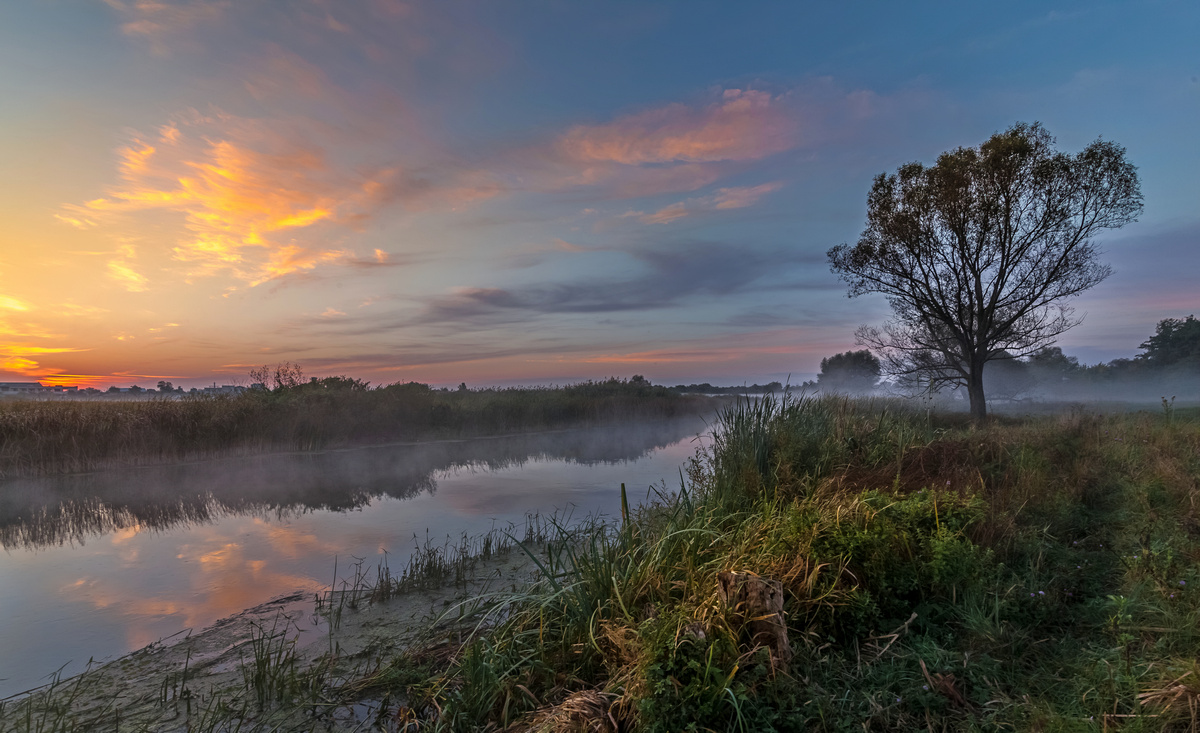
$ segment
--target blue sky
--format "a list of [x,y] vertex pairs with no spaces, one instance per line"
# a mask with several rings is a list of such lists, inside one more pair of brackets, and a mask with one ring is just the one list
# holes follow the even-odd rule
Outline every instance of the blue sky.
[[1200,104],[1200,8],[1194,3],[632,3],[504,2],[55,0],[0,9],[0,155],[6,174],[0,180],[0,378],[100,384],[229,382],[257,364],[294,360],[312,374],[348,374],[381,383],[412,379],[440,384],[554,382],[640,373],[657,382],[737,382],[811,378],[823,356],[854,347],[854,327],[886,318],[886,304],[869,296],[850,300],[825,263],[827,248],[859,236],[872,176],[960,145],[974,145],[1017,121],[1041,121],[1068,152],[1102,136],[1124,145],[1141,175],[1146,207],[1140,221],[1100,239],[1117,273],[1074,303],[1088,317],[1059,343],[1086,363],[1133,355],[1159,319],[1199,312],[1200,216],[1197,212]]

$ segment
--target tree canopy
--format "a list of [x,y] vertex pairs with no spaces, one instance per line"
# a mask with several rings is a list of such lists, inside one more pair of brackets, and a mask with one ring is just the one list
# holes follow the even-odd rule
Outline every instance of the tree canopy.
[[1169,366],[1177,364],[1185,364],[1195,367],[1200,367],[1200,321],[1190,314],[1186,319],[1167,318],[1157,323],[1156,334],[1140,345],[1144,352],[1138,357],[1155,366]]
[[1100,139],[1073,155],[1055,150],[1054,140],[1040,124],[1019,123],[977,146],[944,152],[932,167],[915,162],[876,177],[868,198],[867,227],[854,247],[844,243],[827,252],[831,268],[849,287],[849,296],[881,292],[892,307],[893,317],[880,328],[864,326],[857,331],[858,340],[883,356],[883,368],[893,375],[914,378],[934,390],[946,385],[965,386],[975,418],[987,416],[982,373],[987,362],[1031,355],[1080,322],[1066,301],[1099,283],[1111,273],[1093,239],[1102,230],[1120,227],[1136,219],[1143,202],[1136,168],[1127,161],[1122,146]]
[[881,374],[881,363],[869,350],[864,350],[842,352],[823,359],[820,364],[821,370],[817,379],[817,387],[824,391],[858,394],[870,392],[877,387]]

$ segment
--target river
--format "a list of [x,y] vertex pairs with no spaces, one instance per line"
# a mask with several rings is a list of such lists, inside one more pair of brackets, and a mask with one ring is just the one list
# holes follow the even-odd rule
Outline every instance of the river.
[[569,517],[619,513],[620,484],[627,485],[631,502],[644,499],[652,485],[678,490],[681,467],[703,441],[704,422],[696,420],[299,454],[279,454],[110,471],[63,477],[10,480],[0,486],[0,699],[43,683],[61,667],[65,676],[82,670],[89,660],[113,659],[186,629],[199,630],[244,609],[298,590],[322,591],[354,561],[371,567],[385,560],[393,570],[403,568],[416,545],[457,543],[461,538],[511,526],[520,534],[529,515]]

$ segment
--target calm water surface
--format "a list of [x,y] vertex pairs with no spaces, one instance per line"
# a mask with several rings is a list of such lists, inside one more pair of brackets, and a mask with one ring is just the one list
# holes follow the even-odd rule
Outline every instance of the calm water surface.
[[11,481],[0,484],[0,685],[0,698],[29,689],[66,664],[65,674],[81,670],[90,658],[105,661],[186,629],[198,629],[288,592],[325,589],[333,578],[335,558],[343,570],[358,557],[371,567],[386,555],[393,570],[404,567],[417,539],[439,543],[511,523],[522,526],[528,513],[619,513],[619,486],[624,481],[633,501],[655,483],[678,488],[680,466],[696,451],[705,423],[690,421],[431,444],[369,448],[318,454],[278,455],[116,471],[61,478]]

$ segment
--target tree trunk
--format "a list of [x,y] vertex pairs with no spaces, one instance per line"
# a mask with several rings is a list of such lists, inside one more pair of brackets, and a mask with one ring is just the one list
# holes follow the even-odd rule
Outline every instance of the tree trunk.
[[982,378],[983,364],[972,365],[968,380],[968,393],[972,418],[977,423],[983,422],[987,415],[986,402]]

